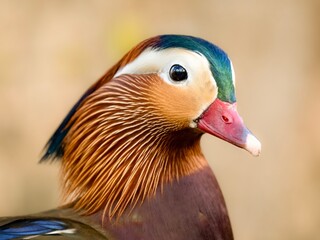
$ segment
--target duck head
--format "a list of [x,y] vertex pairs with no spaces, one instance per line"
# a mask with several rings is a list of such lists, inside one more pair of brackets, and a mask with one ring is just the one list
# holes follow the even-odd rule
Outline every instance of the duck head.
[[245,126],[236,109],[235,86],[235,78],[232,64],[226,53],[215,45],[202,39],[184,35],[161,35],[142,42],[130,51],[102,77],[88,89],[71,110],[49,141],[42,160],[62,158],[62,176],[64,195],[72,201],[76,201],[75,208],[90,214],[97,212],[101,207],[111,217],[117,213],[121,214],[129,205],[134,206],[137,202],[154,195],[158,186],[183,176],[190,174],[207,164],[201,151],[199,142],[202,133],[208,133],[249,151],[254,155],[259,155],[261,147],[260,143]]
[[177,124],[185,127],[196,128],[206,133],[213,135],[237,146],[245,149],[255,156],[259,156],[261,149],[261,144],[256,138],[246,127],[237,111],[235,92],[235,76],[232,63],[227,54],[218,47],[204,40],[188,36],[167,35],[159,37],[159,41],[152,44],[146,49],[135,59],[117,72],[116,77],[125,74],[156,74],[163,81],[152,86],[151,97],[160,110],[162,110],[161,114]]

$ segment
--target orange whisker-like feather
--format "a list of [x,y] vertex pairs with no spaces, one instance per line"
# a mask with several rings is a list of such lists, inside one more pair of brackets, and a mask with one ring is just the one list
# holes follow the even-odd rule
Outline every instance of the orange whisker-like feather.
[[[200,139],[201,133],[195,130],[182,128],[162,117],[160,112],[154,101],[150,101],[153,86],[162,80],[155,74],[148,75],[123,75],[99,86],[96,90],[83,101],[71,119],[70,129],[63,143],[65,147],[62,164],[63,190],[66,201],[73,202],[76,209],[88,215],[103,209],[103,217],[107,214],[110,219],[115,216],[120,217],[126,210],[130,211],[135,205],[149,197],[153,197],[156,193],[158,186],[162,189],[164,184],[189,174],[207,165],[200,149]],[[127,62],[136,54],[132,52],[124,57]],[[181,141],[186,138],[191,139],[187,141]]]

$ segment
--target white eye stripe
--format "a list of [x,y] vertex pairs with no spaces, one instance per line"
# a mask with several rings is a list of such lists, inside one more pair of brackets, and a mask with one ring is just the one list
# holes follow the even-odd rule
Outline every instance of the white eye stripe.
[[[201,75],[204,71],[208,73],[212,76],[209,65],[207,59],[202,55],[196,52],[193,52],[189,50],[178,48],[172,48],[168,49],[156,50],[148,48],[139,55],[136,59],[119,70],[115,75],[115,77],[119,76],[123,74],[139,74],[158,73],[167,83],[177,85],[187,85],[190,80],[191,82],[193,78],[200,74]],[[178,82],[174,82],[170,77],[170,68],[175,64],[179,64],[187,70],[188,74],[188,79],[184,81]],[[215,86],[216,84],[212,77],[213,83]]]

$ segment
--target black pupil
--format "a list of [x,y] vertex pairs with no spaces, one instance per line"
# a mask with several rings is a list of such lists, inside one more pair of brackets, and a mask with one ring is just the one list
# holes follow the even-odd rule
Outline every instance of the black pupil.
[[182,81],[187,79],[188,77],[188,75],[186,69],[180,65],[176,64],[172,66],[170,70],[170,76],[172,80],[177,81]]

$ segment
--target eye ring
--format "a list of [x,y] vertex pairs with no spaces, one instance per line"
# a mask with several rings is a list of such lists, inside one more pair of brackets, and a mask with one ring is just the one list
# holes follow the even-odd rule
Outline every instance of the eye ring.
[[188,78],[188,74],[186,69],[180,65],[179,64],[176,64],[172,65],[169,72],[170,78],[174,81],[178,82],[186,80]]

